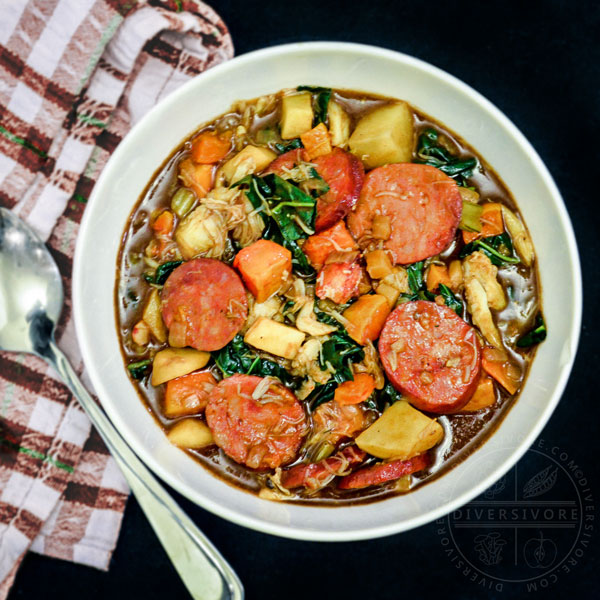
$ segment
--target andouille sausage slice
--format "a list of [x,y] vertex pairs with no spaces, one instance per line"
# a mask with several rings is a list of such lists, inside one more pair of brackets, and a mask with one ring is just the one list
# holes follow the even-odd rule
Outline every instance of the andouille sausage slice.
[[263,174],[274,173],[284,178],[286,170],[290,170],[296,166],[299,162],[306,161],[306,154],[304,148],[296,148],[288,151],[282,154],[272,161]]
[[240,374],[223,379],[212,391],[206,409],[206,421],[213,435],[215,443],[230,457],[235,461],[257,470],[276,468],[292,461],[295,457],[307,431],[306,415],[300,403],[294,394],[275,379]]
[[450,413],[460,409],[467,403],[477,387],[481,368],[481,349],[475,330],[448,307],[427,301],[412,301],[398,306],[388,317],[379,338],[379,351],[383,367],[393,386],[405,395],[414,406],[424,411],[441,414]]
[[383,242],[384,247],[390,254],[395,264],[410,264],[438,254],[448,247],[455,235],[462,214],[462,201],[456,182],[437,168],[426,165],[406,163],[384,165],[372,170],[367,175],[355,210],[348,215],[347,224],[352,234],[362,247],[368,245],[374,217],[387,216],[390,220],[391,233],[389,238]]
[[349,470],[363,462],[368,454],[356,446],[349,446],[330,457],[314,463],[296,465],[282,472],[280,481],[282,486],[290,489],[301,487],[305,487],[312,490],[318,490],[325,486],[337,476],[347,475]]
[[351,474],[340,479],[338,485],[339,489],[359,489],[384,483],[425,469],[429,464],[429,460],[426,454],[422,454],[407,460],[397,460],[386,463],[381,463],[360,469]]
[[362,405],[341,405],[335,400],[331,400],[320,405],[313,414],[313,420],[315,432],[326,432],[328,441],[334,445],[342,439],[353,438],[369,426],[376,418],[373,412],[365,409]]
[[188,261],[176,268],[168,278],[162,292],[162,314],[164,322],[169,329],[170,340],[176,338],[179,346],[190,346],[198,350],[211,351],[220,349],[232,340],[242,327],[248,315],[248,306],[244,287],[238,274],[229,266],[216,259],[199,258]]
[[364,168],[362,162],[353,155],[336,147],[331,153],[313,159],[317,173],[323,178],[330,188],[328,192],[317,199],[315,229],[318,233],[331,227],[346,216],[357,203],[364,180]]

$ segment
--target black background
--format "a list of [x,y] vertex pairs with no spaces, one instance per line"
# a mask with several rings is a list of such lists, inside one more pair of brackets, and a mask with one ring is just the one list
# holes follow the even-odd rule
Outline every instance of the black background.
[[[267,1],[214,0],[212,4],[229,26],[238,55],[266,46],[302,40],[338,40],[368,43],[400,51],[432,63],[468,83],[499,107],[521,130],[541,155],[561,190],[577,235],[584,279],[584,322],[578,355],[571,378],[561,402],[542,435],[547,444],[557,444],[576,460],[591,481],[596,501],[600,495],[598,471],[598,365],[597,320],[600,290],[598,283],[599,227],[598,211],[600,82],[599,77],[600,5],[593,1],[552,1],[490,2],[371,0],[361,3],[320,0]],[[369,598],[380,599],[408,597],[481,598],[520,598],[528,594],[520,587],[506,583],[500,593],[477,585],[459,572],[444,553],[435,523],[409,532],[373,541],[331,544],[293,541],[253,532],[219,519],[176,495],[183,507],[226,556],[245,584],[248,598]],[[118,545],[108,573],[30,554],[25,559],[9,598],[83,598],[90,599],[181,598],[189,597],[134,499],[129,500]],[[598,598],[600,557],[597,531],[580,563],[541,594],[555,598]]]

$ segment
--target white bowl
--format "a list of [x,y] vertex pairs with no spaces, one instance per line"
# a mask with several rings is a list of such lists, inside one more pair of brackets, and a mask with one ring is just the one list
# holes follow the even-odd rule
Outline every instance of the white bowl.
[[[357,540],[396,533],[430,522],[476,497],[514,465],[538,436],[558,402],[566,384],[576,352],[580,328],[582,299],[579,260],[572,228],[560,194],[541,159],[517,128],[492,104],[467,85],[427,63],[393,51],[356,44],[313,42],[272,47],[241,56],[196,77],[152,109],[130,132],[111,157],[92,193],[80,228],[74,268],[73,295],[78,340],[92,383],[109,417],[142,459],[168,484],[197,504],[231,521],[267,533],[307,540]],[[369,504],[331,508],[270,502],[228,485],[169,443],[139,399],[127,375],[122,361],[113,305],[115,269],[124,227],[133,207],[154,172],[178,144],[200,125],[223,113],[235,100],[251,98],[301,84],[360,90],[400,98],[443,123],[467,141],[496,170],[515,197],[533,237],[539,263],[548,336],[540,347],[521,395],[497,429],[477,452],[440,478],[408,494]],[[473,467],[475,455],[487,454],[485,472]]]

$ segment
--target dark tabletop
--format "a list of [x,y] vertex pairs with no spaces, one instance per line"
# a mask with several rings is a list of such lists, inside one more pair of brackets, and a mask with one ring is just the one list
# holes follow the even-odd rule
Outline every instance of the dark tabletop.
[[[266,46],[302,40],[339,40],[367,43],[401,51],[434,64],[474,87],[504,112],[528,138],[547,165],[563,195],[577,236],[584,279],[584,322],[577,359],[562,401],[541,435],[543,447],[524,456],[517,469],[533,481],[525,497],[540,497],[540,486],[554,484],[554,505],[563,501],[579,533],[575,541],[566,515],[567,529],[519,529],[520,541],[510,529],[483,528],[469,537],[471,529],[456,529],[457,524],[481,520],[476,513],[426,525],[409,532],[371,541],[329,544],[294,541],[257,533],[232,524],[201,509],[175,494],[183,507],[224,554],[241,577],[250,599],[290,598],[429,598],[441,593],[443,598],[521,598],[532,592],[555,598],[597,598],[600,585],[599,534],[594,530],[595,502],[600,500],[598,461],[599,442],[598,353],[599,274],[600,196],[594,186],[600,174],[598,165],[600,94],[599,66],[600,5],[592,0],[497,2],[370,0],[359,4],[344,0],[297,0],[293,1],[213,0],[212,4],[229,26],[238,55]],[[130,499],[109,573],[31,554],[25,558],[9,598],[117,599],[186,598],[187,593],[134,499]],[[513,472],[486,497],[501,500],[516,483]],[[513,579],[530,579],[516,584]]]

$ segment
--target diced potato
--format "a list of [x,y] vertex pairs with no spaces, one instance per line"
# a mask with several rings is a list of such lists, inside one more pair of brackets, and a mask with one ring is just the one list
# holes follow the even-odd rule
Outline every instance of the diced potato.
[[390,238],[391,234],[391,224],[390,217],[386,215],[374,215],[372,223],[372,232],[373,238],[377,239],[386,240]]
[[531,266],[535,256],[533,245],[530,237],[524,225],[518,217],[504,205],[502,207],[502,213],[506,227],[512,239],[514,247],[525,266]]
[[264,317],[260,317],[250,328],[247,332],[244,337],[245,342],[259,349],[284,358],[293,359],[298,352],[305,338],[305,334],[297,329]]
[[246,145],[240,152],[230,159],[221,167],[220,172],[225,178],[229,184],[235,183],[247,175],[258,172],[266,168],[277,156],[275,153],[267,148],[250,145]]
[[387,253],[383,250],[373,250],[365,255],[367,265],[366,268],[370,277],[374,279],[382,279],[393,272],[393,265]]
[[261,239],[244,248],[236,255],[233,266],[239,270],[247,287],[256,299],[257,303],[264,302],[281,288],[282,284],[289,276],[292,270],[292,257],[291,252],[282,246],[270,240]]
[[144,346],[148,344],[150,339],[150,329],[148,325],[144,320],[139,320],[133,328],[131,335],[133,342],[141,346]]
[[474,412],[493,405],[496,401],[496,396],[492,379],[484,373],[482,374],[477,387],[473,395],[467,404],[458,412]]
[[385,321],[391,310],[390,305],[387,298],[379,294],[370,294],[362,296],[345,310],[342,316],[350,322],[345,326],[349,335],[358,343],[363,345],[378,338]]
[[208,426],[202,421],[196,418],[188,418],[178,422],[168,430],[167,436],[170,442],[182,448],[199,449],[214,444],[212,433]]
[[368,428],[356,438],[356,444],[367,453],[382,459],[397,459],[406,460],[423,453],[440,442],[445,434],[441,425],[414,408],[407,402],[402,400],[394,403]]
[[462,264],[460,260],[456,259],[451,262],[448,267],[448,274],[450,283],[449,286],[454,292],[459,291],[463,286],[463,279]]
[[413,115],[408,105],[404,101],[379,107],[375,109],[360,119],[348,142],[351,152],[362,160],[366,168],[374,168],[388,163],[407,162],[411,160],[414,140],[413,121]]
[[224,251],[227,235],[226,222],[222,212],[213,210],[202,204],[184,218],[179,224],[175,233],[175,238],[182,255],[184,259],[188,260],[200,255],[209,258],[221,258]]
[[350,118],[342,106],[333,100],[330,100],[328,107],[328,113],[329,129],[331,137],[331,141],[332,145],[344,148],[347,144],[350,133],[351,122]]
[[377,294],[384,296],[388,301],[390,307],[394,307],[399,297],[401,292],[396,288],[384,282],[382,282],[377,286],[376,290]]
[[401,293],[410,293],[410,287],[408,283],[408,276],[406,270],[402,267],[396,265],[393,269],[392,273],[383,278],[380,283],[385,283],[390,286],[395,288]]
[[437,265],[432,263],[428,268],[426,278],[426,284],[428,291],[432,292],[439,288],[440,283],[450,287],[450,280],[447,269],[445,265]]
[[314,115],[312,105],[312,98],[310,92],[304,92],[296,94],[287,95],[282,98],[280,127],[282,139],[293,139],[310,130],[312,126]]
[[168,348],[159,352],[154,356],[153,365],[152,378],[151,382],[153,386],[157,386],[167,381],[187,374],[204,367],[210,360],[210,353],[189,348]]
[[167,331],[162,318],[161,303],[158,290],[153,287],[142,314],[143,321],[148,325],[150,331],[157,341],[164,343],[167,339]]

